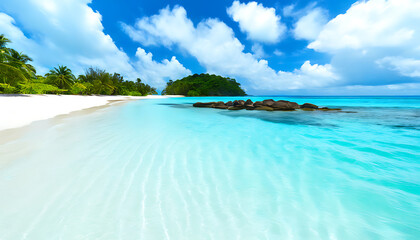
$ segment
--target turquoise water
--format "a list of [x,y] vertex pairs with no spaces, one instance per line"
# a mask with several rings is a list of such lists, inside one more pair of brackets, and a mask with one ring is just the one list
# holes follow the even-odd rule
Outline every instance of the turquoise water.
[[[180,98],[135,101],[109,107],[90,113],[36,123],[0,145],[0,240],[32,239],[268,239],[420,239],[420,98],[332,98],[279,98],[303,103],[307,102],[330,107],[342,107],[344,112],[282,112],[236,111],[192,108],[191,104],[197,101],[231,100],[233,98]],[[267,98],[251,97],[254,101]],[[0,138],[7,132],[0,132]]]

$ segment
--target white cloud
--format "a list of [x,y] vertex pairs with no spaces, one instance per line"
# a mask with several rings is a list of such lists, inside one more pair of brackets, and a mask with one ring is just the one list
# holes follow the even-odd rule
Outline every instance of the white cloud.
[[281,17],[277,15],[274,8],[267,8],[257,2],[241,3],[238,1],[234,1],[231,7],[228,8],[227,11],[234,21],[238,22],[240,27],[241,31],[246,33],[249,39],[256,41],[267,43],[274,43],[278,42],[286,31],[286,27],[281,21]]
[[299,18],[295,25],[295,27],[293,31],[295,38],[300,39],[310,40],[314,40],[316,39],[326,23],[328,22],[328,15],[327,11],[321,8],[315,8],[313,9],[312,9],[303,16]]
[[372,0],[357,2],[350,7],[345,14],[340,14],[326,24],[316,39],[307,46],[316,51],[327,53],[332,56],[331,64],[338,74],[342,76],[345,83],[349,85],[391,85],[414,82],[420,80],[419,67],[420,53],[419,49],[420,43],[420,1],[416,0]]
[[191,71],[187,69],[174,57],[170,60],[165,59],[161,63],[154,61],[152,53],[148,53],[143,49],[139,47],[136,52],[136,56],[138,59],[134,64],[134,66],[139,73],[141,79],[152,84],[157,87],[162,88],[164,87],[167,80],[175,80],[191,74]]
[[372,0],[356,2],[345,14],[339,15],[328,23],[321,32],[316,40],[309,44],[309,48],[319,51],[326,52],[332,52],[343,49],[352,49],[361,50],[376,47],[398,47],[405,46],[409,47],[418,46],[420,30],[420,1],[416,0]]
[[288,17],[294,16],[295,12],[295,6],[296,8],[295,4],[290,4],[292,5],[285,6],[282,11],[283,12],[283,16]]
[[[0,10],[13,14],[9,15],[0,13],[0,31],[13,41],[11,47],[24,52],[34,59],[34,64],[38,69],[40,73],[44,73],[50,68],[60,65],[66,65],[77,74],[83,73],[84,69],[91,66],[105,69],[110,72],[119,72],[127,78],[132,80],[145,74],[140,71],[139,62],[145,59],[137,59],[134,65],[125,52],[117,47],[110,36],[103,32],[102,17],[99,13],[92,10],[88,5],[91,0],[40,0],[36,1],[14,0],[7,0],[0,3]],[[161,82],[164,76],[173,77],[188,72],[175,58],[170,61],[164,60],[162,64],[167,63],[170,67],[163,67],[158,75],[163,77],[152,82]],[[21,29],[17,27],[16,22],[25,29],[26,37]]]
[[[191,20],[187,17],[187,13],[183,7],[178,6],[171,9],[167,8],[163,9],[156,15],[139,19],[134,26],[123,24],[123,28],[131,38],[145,45],[163,45],[169,48],[175,46],[195,57],[202,66],[206,68],[208,72],[237,78],[245,81],[245,87],[256,89],[293,89],[303,87],[317,87],[332,83],[339,79],[332,72],[331,66],[312,65],[308,62],[304,63],[301,68],[291,72],[277,72],[268,66],[268,62],[264,59],[258,60],[258,56],[253,54],[244,52],[244,47],[239,40],[235,38],[233,30],[224,23],[216,19],[207,19],[202,21],[195,27]],[[172,34],[179,29],[183,34]]]
[[278,56],[282,56],[285,54],[283,52],[277,49],[273,52],[274,55]]
[[253,44],[251,49],[254,54],[255,57],[260,59],[266,57],[266,54],[262,45],[257,43]]
[[403,76],[414,77],[420,77],[420,60],[418,59],[409,58],[397,57],[386,57],[376,61],[376,63],[385,68],[396,71]]

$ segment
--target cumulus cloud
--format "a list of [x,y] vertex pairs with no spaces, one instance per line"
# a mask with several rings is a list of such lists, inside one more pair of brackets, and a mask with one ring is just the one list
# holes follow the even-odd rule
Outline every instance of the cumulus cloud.
[[419,81],[420,43],[420,14],[420,1],[416,0],[371,0],[357,2],[350,7],[346,13],[337,16],[325,25],[316,39],[307,46],[317,51],[327,53],[332,56],[331,64],[338,73],[345,78],[346,84],[373,85],[390,85]]
[[[256,89],[293,89],[305,87],[319,87],[337,81],[338,77],[334,74],[331,66],[327,65],[325,66],[316,64],[312,65],[308,62],[304,63],[301,68],[291,72],[276,71],[268,66],[268,62],[263,59],[258,60],[258,56],[253,54],[244,52],[244,46],[234,35],[233,30],[224,23],[216,19],[205,19],[196,26],[192,22],[187,16],[186,10],[183,7],[177,6],[172,9],[168,8],[163,9],[156,15],[139,19],[134,26],[123,24],[123,28],[131,38],[145,45],[162,45],[170,48],[175,46],[195,57],[202,66],[206,68],[209,73],[219,74],[234,77],[244,81],[245,87]],[[172,34],[179,29],[183,34]]]
[[286,27],[281,21],[281,17],[277,15],[274,8],[267,8],[257,2],[241,3],[238,1],[234,1],[231,7],[228,8],[227,11],[234,21],[239,23],[240,30],[246,33],[249,39],[256,41],[267,43],[274,43],[278,42],[286,31]]
[[167,80],[173,80],[178,79],[191,74],[191,71],[187,69],[177,60],[175,56],[170,60],[165,59],[160,63],[153,60],[153,56],[152,53],[148,53],[143,49],[139,47],[136,52],[136,56],[138,60],[134,64],[134,66],[139,73],[142,80],[152,83],[155,87],[163,88]]
[[296,39],[314,40],[316,39],[326,23],[328,22],[328,15],[327,11],[321,8],[314,8],[309,11],[304,15],[298,19],[293,30],[294,35]]
[[[132,79],[146,75],[141,71],[139,62],[146,59],[138,58],[134,64],[123,50],[117,47],[110,36],[103,32],[102,17],[99,13],[92,10],[88,5],[91,0],[40,0],[36,1],[14,0],[5,0],[0,3],[0,9],[5,12],[0,14],[0,31],[13,41],[11,47],[24,52],[34,59],[34,64],[42,74],[58,64],[66,65],[79,75],[84,69],[91,66],[105,69],[111,72],[119,72],[127,78]],[[167,72],[160,73],[156,76],[169,76],[174,77],[187,72],[184,67],[175,59],[174,59],[157,64],[170,65],[158,70]],[[153,81],[161,82],[162,78]],[[22,26],[23,31],[18,26]]]
[[254,56],[260,59],[266,57],[266,54],[262,45],[257,43],[253,44],[251,49],[254,54]]
[[283,52],[277,49],[275,50],[274,50],[273,54],[277,56],[282,56],[285,54]]
[[365,50],[369,48],[378,47],[398,47],[405,46],[410,48],[419,46],[420,28],[420,15],[418,14],[420,10],[420,1],[416,0],[370,0],[357,2],[344,14],[339,15],[328,23],[323,29],[316,40],[309,44],[309,48],[319,51],[326,52],[332,52],[343,49]]
[[414,77],[420,77],[420,59],[407,58],[399,57],[385,57],[381,59],[376,61],[376,63],[385,68],[396,71],[403,76]]

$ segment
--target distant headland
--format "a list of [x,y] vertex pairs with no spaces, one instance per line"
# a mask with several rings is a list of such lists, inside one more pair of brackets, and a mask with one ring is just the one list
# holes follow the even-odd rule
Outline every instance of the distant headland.
[[179,80],[174,81],[170,80],[167,84],[166,88],[162,91],[162,95],[173,95],[196,96],[245,96],[246,94],[244,90],[240,87],[240,83],[238,83],[235,79],[223,77],[222,76],[207,74],[196,74],[185,77]]

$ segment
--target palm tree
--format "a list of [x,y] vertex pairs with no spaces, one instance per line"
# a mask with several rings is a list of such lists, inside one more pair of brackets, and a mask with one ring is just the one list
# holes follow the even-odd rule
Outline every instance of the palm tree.
[[49,71],[50,72],[46,74],[47,80],[47,81],[56,86],[62,89],[70,89],[75,80],[75,76],[73,75],[71,70],[65,66],[60,66],[59,64],[58,68],[56,67],[55,67]]
[[10,40],[6,38],[2,33],[0,36],[0,63],[4,62],[6,59],[6,54],[8,54],[8,49],[6,47],[7,44],[11,42]]
[[121,76],[117,75],[112,75],[103,70],[97,68],[95,69],[91,67],[85,71],[85,74],[79,76],[79,80],[82,82],[87,82],[92,84],[93,85],[92,89],[92,93],[95,94],[99,94],[110,95],[114,93],[116,89],[115,83],[113,82],[121,80]]
[[[16,86],[20,82],[24,82],[31,78],[32,74],[30,73],[35,73],[35,70],[33,66],[26,63],[32,60],[27,55],[21,54],[14,50],[6,47],[8,43],[12,42],[2,34],[0,36],[0,82],[8,84],[12,86]],[[24,63],[21,62],[13,57],[16,57],[17,55],[20,60],[24,60]]]
[[0,37],[0,49],[1,49],[5,48],[8,43],[11,43],[11,41],[7,38],[3,35],[5,34],[1,34]]
[[36,69],[30,64],[28,62],[33,60],[28,55],[24,54],[13,49],[8,49],[9,54],[7,55],[8,65],[10,65],[18,69],[20,69],[27,79],[30,79],[36,76]]

